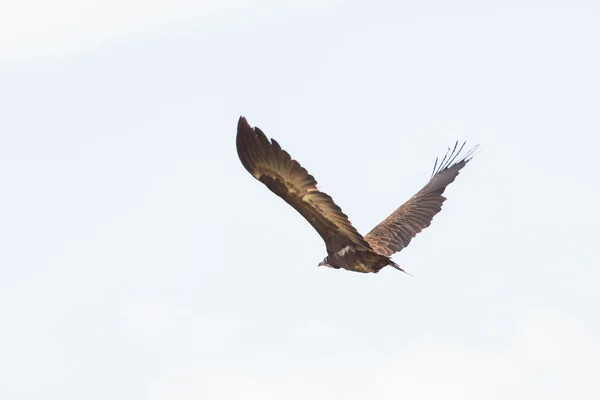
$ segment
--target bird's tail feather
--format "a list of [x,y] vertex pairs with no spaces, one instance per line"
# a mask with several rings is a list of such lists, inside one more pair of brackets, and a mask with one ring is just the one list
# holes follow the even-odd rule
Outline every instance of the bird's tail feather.
[[376,273],[386,266],[391,266],[396,269],[409,275],[411,275],[408,273],[397,264],[389,257],[384,255],[379,254],[373,251],[360,251],[358,252],[360,260],[363,264],[369,266],[372,270],[369,272],[374,272]]
[[406,274],[410,276],[412,276],[411,274],[407,272],[403,269],[396,263],[390,259],[389,260],[389,265],[398,270],[405,273]]

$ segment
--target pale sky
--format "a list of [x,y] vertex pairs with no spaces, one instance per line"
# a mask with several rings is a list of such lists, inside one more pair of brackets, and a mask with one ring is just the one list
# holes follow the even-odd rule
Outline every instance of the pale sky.
[[[395,2],[234,0],[172,1],[2,0],[0,14],[0,400],[146,399],[150,400],[317,399],[600,399],[600,258],[595,247],[600,221],[597,153],[600,146],[600,52],[600,5],[597,1]],[[235,150],[236,123],[240,115],[272,137],[310,172],[364,235],[427,182],[434,161],[458,138],[483,149],[446,191],[448,199],[432,224],[393,259],[415,277],[390,269],[368,275],[316,267],[326,254],[322,239],[300,215],[246,172]]]

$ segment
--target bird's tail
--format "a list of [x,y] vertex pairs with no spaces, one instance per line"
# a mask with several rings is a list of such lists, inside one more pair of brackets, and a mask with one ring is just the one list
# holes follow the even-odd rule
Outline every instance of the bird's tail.
[[396,269],[409,275],[411,275],[405,271],[389,257],[384,255],[379,254],[373,251],[364,251],[358,253],[361,260],[364,264],[369,266],[372,270],[370,271],[376,273],[386,266],[391,266]]
[[388,261],[389,261],[389,265],[398,270],[405,273],[406,274],[410,276],[412,276],[411,274],[407,272],[403,269],[396,263],[390,258]]

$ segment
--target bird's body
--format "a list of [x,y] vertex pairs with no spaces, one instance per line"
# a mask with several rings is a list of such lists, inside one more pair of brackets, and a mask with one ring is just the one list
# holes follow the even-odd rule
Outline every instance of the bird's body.
[[341,268],[352,271],[365,273],[372,272],[377,272],[386,265],[390,265],[400,269],[390,258],[376,253],[372,250],[357,250],[353,245],[348,245],[343,248],[333,253],[329,253],[325,260],[318,265],[322,266],[326,266],[338,269]]
[[269,141],[259,128],[251,128],[244,117],[239,118],[236,142],[238,154],[243,165],[252,175],[299,212],[317,231],[325,242],[328,256],[318,265],[364,273],[376,273],[387,265],[403,271],[390,257],[408,245],[413,237],[430,224],[433,216],[439,212],[445,199],[442,193],[472,157],[474,149],[466,153],[461,159],[457,159],[464,146],[455,146],[438,164],[437,159],[430,181],[409,200],[402,205],[364,237],[354,228],[346,216],[329,195],[318,190],[316,180],[274,140]]

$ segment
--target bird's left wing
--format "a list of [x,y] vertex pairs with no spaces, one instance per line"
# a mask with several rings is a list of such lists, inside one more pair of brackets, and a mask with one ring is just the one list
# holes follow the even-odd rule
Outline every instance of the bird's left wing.
[[449,149],[447,153],[440,163],[436,160],[430,181],[410,199],[368,233],[365,238],[376,252],[386,256],[390,256],[406,247],[417,234],[430,225],[433,218],[441,209],[442,203],[447,199],[442,195],[448,185],[453,182],[463,167],[470,161],[477,146],[469,151],[462,157],[456,161],[465,144],[458,148],[458,141],[452,150]]
[[258,180],[293,207],[313,226],[324,240],[329,251],[337,251],[347,245],[353,245],[360,250],[371,250],[370,246],[352,225],[346,216],[329,195],[318,190],[316,180],[274,140],[270,141],[259,128],[251,128],[244,117],[239,118],[236,142],[239,158],[246,169]]

